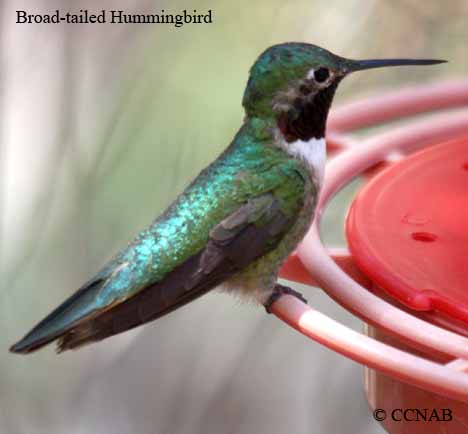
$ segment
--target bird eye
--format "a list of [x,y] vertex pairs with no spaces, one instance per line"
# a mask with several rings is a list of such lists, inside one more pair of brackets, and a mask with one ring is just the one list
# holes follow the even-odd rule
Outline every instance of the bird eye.
[[319,83],[321,83],[327,80],[330,74],[329,75],[329,70],[326,68],[322,67],[314,71],[314,76],[315,80]]

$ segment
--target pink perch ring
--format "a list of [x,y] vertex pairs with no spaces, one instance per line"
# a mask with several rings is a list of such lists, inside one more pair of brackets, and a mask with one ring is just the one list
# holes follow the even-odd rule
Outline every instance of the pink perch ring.
[[[419,350],[416,354],[397,348],[350,329],[287,294],[272,305],[272,312],[279,318],[305,335],[333,350],[369,367],[422,389],[460,401],[468,402],[468,356],[468,338],[461,334],[436,326],[417,317],[411,311],[384,300],[369,290],[372,285],[371,279],[356,266],[356,262],[346,249],[330,251],[322,244],[319,234],[319,224],[325,207],[335,193],[353,178],[386,162],[390,163],[412,152],[449,140],[468,136],[468,110],[433,115],[428,119],[419,119],[356,142],[344,133],[350,131],[424,112],[468,106],[468,80],[431,86],[426,86],[347,105],[331,113],[328,125],[327,143],[329,148],[340,151],[327,165],[325,179],[315,218],[309,232],[295,254],[291,256],[281,271],[281,277],[303,283],[318,285],[341,305],[371,325]],[[439,363],[421,356],[425,351],[441,355],[446,362]],[[468,139],[466,156],[468,162]]]

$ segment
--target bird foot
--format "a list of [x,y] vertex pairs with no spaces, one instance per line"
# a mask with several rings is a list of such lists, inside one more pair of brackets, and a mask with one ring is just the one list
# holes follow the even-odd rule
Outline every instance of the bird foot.
[[307,301],[302,294],[286,286],[279,284],[275,284],[274,291],[267,300],[264,305],[266,311],[269,315],[271,312],[271,308],[274,303],[284,295],[291,295],[297,298],[307,304]]

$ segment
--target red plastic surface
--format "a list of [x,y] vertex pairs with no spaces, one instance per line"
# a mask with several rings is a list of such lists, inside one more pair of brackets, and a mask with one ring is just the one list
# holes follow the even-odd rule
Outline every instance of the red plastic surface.
[[419,152],[393,165],[380,173],[361,190],[351,206],[346,223],[346,231],[350,250],[359,268],[390,296],[412,309],[420,311],[431,311],[444,317],[455,318],[468,324],[468,138],[448,142]]

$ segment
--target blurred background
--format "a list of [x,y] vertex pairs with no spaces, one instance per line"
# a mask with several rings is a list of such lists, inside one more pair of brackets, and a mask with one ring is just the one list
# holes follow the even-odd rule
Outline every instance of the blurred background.
[[[310,342],[261,309],[242,305],[228,295],[213,293],[150,325],[86,348],[57,356],[52,347],[26,357],[9,354],[7,348],[83,283],[140,230],[152,221],[205,165],[215,158],[229,143],[242,121],[241,99],[249,68],[258,54],[271,44],[288,41],[313,42],[346,57],[426,57],[450,59],[450,63],[439,67],[378,70],[354,75],[340,85],[335,104],[410,85],[459,77],[467,74],[468,4],[465,0],[442,2],[436,0],[220,1],[164,1],[4,0],[0,2],[0,350],[0,430],[1,434],[66,433],[158,434],[213,433],[383,433],[383,429],[373,421],[364,398],[361,366]],[[128,13],[173,13],[212,10],[213,23],[183,26],[128,24],[15,24],[16,10],[22,9],[32,13],[52,13],[58,8],[63,11],[124,9]],[[343,244],[343,216],[356,184],[337,195],[323,225],[323,237],[329,244]],[[362,325],[316,288],[300,288],[313,306],[359,331]]]

